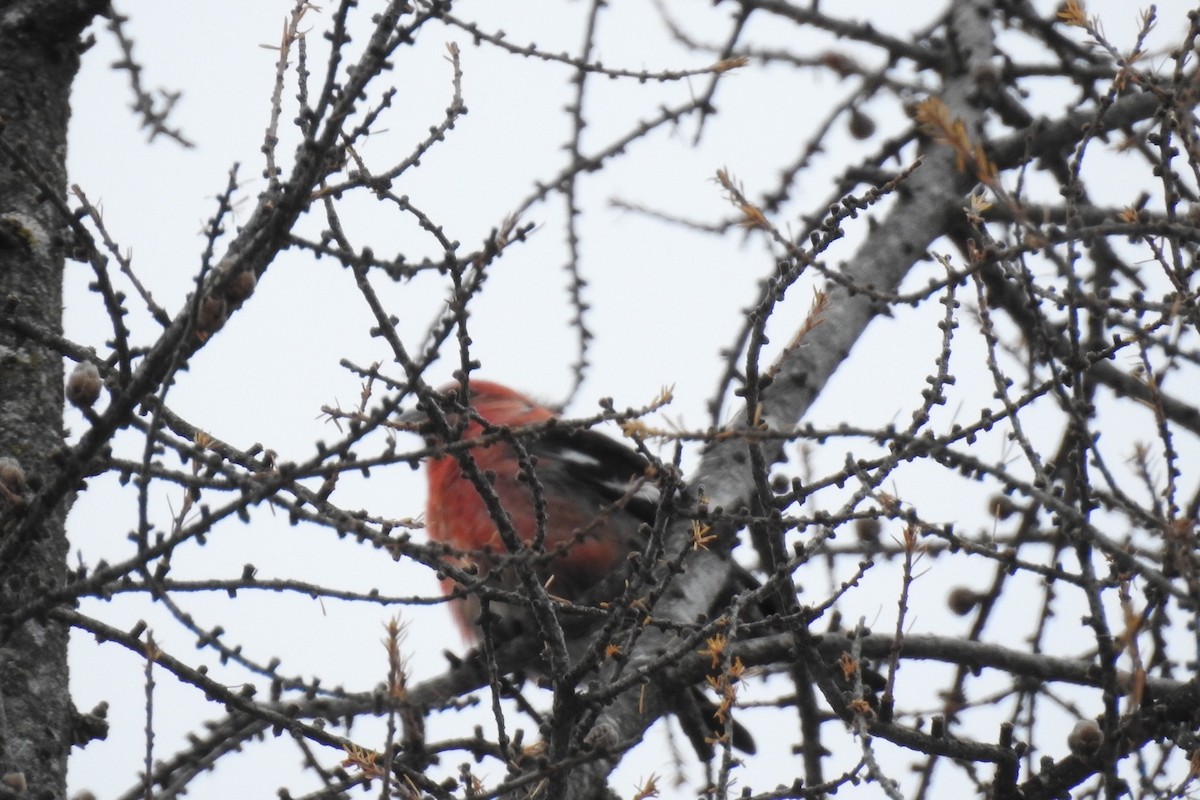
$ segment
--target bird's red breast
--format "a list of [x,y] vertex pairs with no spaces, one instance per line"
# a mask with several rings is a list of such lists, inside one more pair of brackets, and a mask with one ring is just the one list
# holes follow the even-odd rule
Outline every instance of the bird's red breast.
[[[513,589],[520,585],[509,564],[531,564],[551,595],[570,601],[589,599],[594,589],[616,574],[636,544],[640,519],[625,508],[619,497],[646,468],[641,457],[621,444],[590,430],[529,439],[524,444],[533,465],[533,479],[526,474],[512,445],[502,441],[469,450],[478,470],[487,476],[520,541],[532,546],[538,534],[538,498],[545,512],[541,550],[515,559],[500,537],[498,527],[474,483],[465,476],[460,462],[452,454],[431,459],[426,467],[429,489],[425,525],[430,538],[447,545],[454,551],[447,561],[489,575],[500,588]],[[557,414],[519,393],[495,383],[472,380],[469,402],[474,412],[491,426],[514,428],[547,422]],[[478,602],[470,596],[455,602],[454,611],[467,638],[475,639]],[[464,428],[463,439],[473,439],[486,433],[480,422],[472,417]],[[458,588],[455,580],[445,579],[442,588],[449,594]],[[447,397],[458,388],[454,385],[442,390]]]

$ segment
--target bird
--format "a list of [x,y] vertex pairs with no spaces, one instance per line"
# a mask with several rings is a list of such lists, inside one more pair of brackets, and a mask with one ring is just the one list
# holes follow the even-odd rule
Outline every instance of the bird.
[[[439,430],[426,406],[401,414],[401,421],[419,429],[435,452],[425,462],[428,491],[424,525],[430,540],[446,547],[445,562],[477,578],[477,583],[524,596],[524,581],[532,575],[563,612],[582,605],[596,608],[620,595],[663,500],[653,465],[639,452],[593,429],[559,424],[559,414],[524,394],[497,382],[470,379],[462,406],[461,383],[449,383],[438,390],[435,401],[447,424]],[[713,704],[697,689],[691,687],[670,702],[686,734],[702,759],[712,758]],[[441,585],[467,643],[477,643],[494,617],[483,617],[479,590],[446,576]],[[527,596],[524,603],[488,602],[488,609],[508,630],[542,633]],[[595,636],[596,617],[557,614],[571,654],[582,652]],[[501,527],[475,481],[486,480],[509,525]],[[460,458],[465,451],[448,446],[455,430],[459,441],[484,440],[464,448],[476,468],[474,479]],[[744,752],[754,753],[753,737],[736,723],[732,743]]]

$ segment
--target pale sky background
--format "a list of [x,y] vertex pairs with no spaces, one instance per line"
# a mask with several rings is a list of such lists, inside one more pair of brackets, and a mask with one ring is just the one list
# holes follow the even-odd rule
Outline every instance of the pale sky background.
[[[773,259],[761,236],[710,238],[610,207],[617,197],[706,222],[731,215],[712,176],[725,166],[753,196],[774,187],[777,171],[820,120],[828,96],[849,90],[830,74],[751,65],[726,78],[699,146],[692,146],[696,122],[657,131],[599,174],[581,179],[583,267],[589,286],[592,370],[568,411],[588,415],[602,395],[631,406],[648,403],[664,385],[674,385],[676,400],[657,420],[701,427],[719,374],[718,351],[728,346]],[[277,41],[291,1],[121,2],[146,85],[184,92],[172,119],[198,147],[187,151],[162,138],[148,145],[129,106],[127,76],[109,69],[118,56],[114,38],[100,26],[74,89],[69,177],[102,209],[110,234],[132,253],[138,276],[170,313],[180,308],[198,270],[204,227],[232,162],[240,162],[245,214],[263,186],[261,144],[267,120]],[[430,28],[385,79],[400,95],[363,154],[378,169],[406,156],[450,101],[449,41],[460,44],[467,114],[445,142],[395,185],[470,252],[531,192],[534,180],[549,180],[566,164],[568,69],[473,46],[465,32]],[[240,448],[259,441],[286,460],[306,457],[316,440],[338,436],[319,411],[323,405],[358,403],[359,381],[338,366],[340,357],[365,365],[389,355],[367,332],[373,323],[348,271],[289,250],[272,265],[253,298],[193,361],[167,399],[181,416]],[[364,691],[385,678],[382,622],[398,611],[410,626],[411,669],[418,680],[443,670],[442,650],[464,651],[444,606],[393,609],[269,596],[231,603],[224,597],[177,597],[205,628],[218,624],[257,661],[281,656],[285,671]],[[540,229],[496,264],[470,321],[481,373],[555,402],[565,396],[576,352],[568,321],[562,200],[554,198],[526,214]],[[248,561],[265,577],[293,577],[386,593],[437,595],[432,574],[309,527],[294,527],[260,507],[249,524],[218,527],[208,546],[184,548],[173,559],[173,577],[237,576]],[[877,321],[807,417],[816,424],[907,424],[940,349],[939,303]],[[129,653],[77,639],[71,649],[75,702],[82,710],[108,699],[111,736],[73,756],[70,781],[106,800],[133,786],[143,758],[142,662]],[[648,2],[617,0],[603,17],[598,57],[607,65],[649,70],[697,67],[713,61],[672,44]],[[574,52],[582,36],[582,3],[491,1],[456,4],[456,14],[508,32],[509,41]],[[281,784],[298,796],[315,785],[285,741],[252,748],[194,784],[189,798],[272,797]],[[666,104],[678,104],[706,87],[704,78],[658,85],[592,79],[585,147],[598,148]],[[79,500],[68,524],[74,547],[86,563],[129,556],[135,493],[101,478]],[[422,513],[424,487],[420,474],[399,466],[341,482],[334,501],[400,519]],[[429,238],[392,210],[365,199],[343,204],[342,218],[355,238],[385,256],[403,252],[411,261],[437,254]],[[921,466],[899,472],[889,489],[935,520],[981,520],[985,488],[947,486]],[[184,733],[222,710],[159,670],[156,700],[156,758],[172,754]],[[829,139],[846,149],[817,159],[777,221],[786,229],[828,197],[831,176],[877,146],[842,133]],[[146,618],[162,648],[186,660],[213,662],[176,623],[138,598],[119,598],[83,609],[121,627]],[[915,632],[966,630],[967,623],[944,613],[945,589],[964,580],[961,563],[945,557],[926,565],[910,618]],[[411,345],[444,308],[445,284],[424,276],[401,287],[375,281]],[[67,270],[66,327],[71,338],[103,350],[108,328],[101,302],[87,291],[90,268],[71,262]],[[895,615],[896,573],[882,566],[842,607],[846,617],[889,631]],[[740,775],[757,792],[796,775],[787,735],[758,737],[762,753]],[[922,26],[943,4],[889,2],[852,3],[855,15],[893,33]],[[669,3],[698,40],[723,41],[730,9],[702,3]],[[1137,15],[1132,3],[1088,3],[1118,46],[1131,45]],[[648,773],[671,774],[662,747],[651,746],[623,767],[613,786],[628,795]],[[757,26],[751,39],[804,52],[833,46],[791,27]],[[989,400],[990,385],[960,381],[940,420],[972,415]],[[780,345],[809,310],[812,284],[793,288],[773,330]],[[1177,42],[1187,1],[1161,2],[1157,42]],[[310,64],[320,74],[327,14],[311,15]],[[891,101],[868,107],[883,136],[899,130],[899,109]],[[957,370],[981,363],[982,342],[965,331],[955,357]],[[160,486],[152,496],[154,518],[166,528],[179,491]],[[1113,185],[1090,187],[1120,206],[1133,195],[1116,164]],[[839,443],[813,456],[817,471],[838,468],[851,444]],[[827,258],[832,263],[850,257],[866,225],[861,219]],[[430,736],[469,729],[473,721],[447,715],[430,719]],[[137,309],[130,318],[139,344],[153,341],[156,326]],[[1051,114],[1071,97],[1032,97],[1031,106]],[[979,441],[980,455],[995,459],[1005,446],[999,436]],[[361,724],[352,734],[368,745],[378,741],[380,729]],[[915,287],[936,272],[926,264],[911,277]],[[1113,431],[1115,453],[1127,452],[1129,439]],[[294,140],[289,131],[278,152],[289,161]],[[317,750],[325,767],[341,759],[336,752]],[[312,216],[300,228],[312,235],[324,226]],[[442,362],[432,376],[444,380],[456,365]],[[821,575],[809,589],[818,598],[827,588]],[[482,773],[499,779],[501,768],[488,763]],[[85,423],[69,411],[76,435]]]

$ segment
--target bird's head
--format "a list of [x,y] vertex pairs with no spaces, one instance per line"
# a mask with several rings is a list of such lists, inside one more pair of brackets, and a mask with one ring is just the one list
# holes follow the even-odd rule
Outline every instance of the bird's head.
[[463,385],[457,382],[445,384],[433,394],[399,416],[398,421],[430,439],[441,440],[440,428],[429,408],[430,403],[434,404],[451,430],[462,429],[462,438],[475,438],[484,432],[484,422],[491,426],[517,427],[542,423],[557,416],[554,412],[521,393],[501,384],[483,380],[473,380],[469,383],[464,402]]

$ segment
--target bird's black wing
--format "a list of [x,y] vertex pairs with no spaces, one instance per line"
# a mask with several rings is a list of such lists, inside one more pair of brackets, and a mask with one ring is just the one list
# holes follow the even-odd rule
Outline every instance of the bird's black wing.
[[[618,441],[591,429],[575,430],[552,428],[527,446],[530,454],[544,465],[554,464],[560,468],[564,480],[594,494],[598,504],[620,503],[622,508],[643,522],[652,523],[657,512],[660,496],[658,486],[647,474],[650,464],[642,455]],[[542,480],[550,480],[550,469],[537,471]]]

